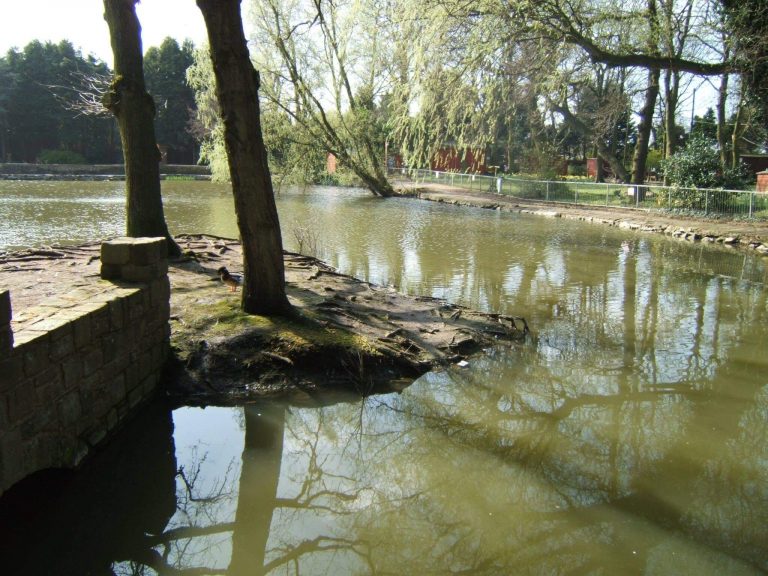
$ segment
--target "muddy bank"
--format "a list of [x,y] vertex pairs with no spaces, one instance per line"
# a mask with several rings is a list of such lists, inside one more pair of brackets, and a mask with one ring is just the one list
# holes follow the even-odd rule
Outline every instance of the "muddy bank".
[[[402,295],[393,289],[370,284],[342,274],[315,258],[285,252],[287,292],[297,314],[291,318],[272,318],[244,315],[240,310],[240,291],[232,292],[219,281],[217,270],[221,265],[236,273],[242,269],[242,251],[237,241],[202,235],[183,235],[176,238],[186,255],[182,260],[170,263],[171,301],[171,342],[175,357],[169,366],[166,391],[177,404],[239,404],[265,396],[288,396],[294,401],[311,401],[313,397],[334,388],[363,393],[403,387],[423,373],[442,366],[460,365],[485,348],[523,341],[528,330],[524,319],[476,312],[437,299]],[[14,315],[48,298],[100,280],[99,242],[79,246],[38,249],[0,255],[3,289],[10,289]]]
[[463,189],[439,184],[427,183],[420,184],[401,182],[398,187],[400,193],[410,196],[414,195],[425,200],[497,210],[510,211],[544,217],[569,219],[639,231],[667,235],[684,241],[718,243],[736,248],[754,251],[768,257],[768,222],[764,221],[701,219],[621,208],[592,206],[525,200],[495,194],[471,193]]
[[315,258],[289,253],[284,254],[289,299],[297,311],[293,318],[267,318],[241,314],[239,292],[231,293],[218,280],[216,270],[223,265],[236,273],[241,268],[241,247],[236,241],[205,236],[184,236],[177,238],[189,259],[171,265],[172,303],[172,342],[176,358],[169,395],[187,404],[240,404],[256,397],[287,395],[297,402],[334,388],[363,394],[401,388],[426,371],[449,365],[461,365],[484,348],[523,340],[528,330],[524,319],[477,312],[433,298],[407,296],[392,289],[364,282],[340,273]]

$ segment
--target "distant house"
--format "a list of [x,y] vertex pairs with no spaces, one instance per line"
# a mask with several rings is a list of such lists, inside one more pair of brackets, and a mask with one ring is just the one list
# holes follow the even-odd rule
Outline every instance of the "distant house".
[[768,154],[741,154],[740,158],[747,166],[750,173],[755,174],[768,170]]
[[768,193],[768,169],[757,173],[757,181],[756,188],[757,192],[764,193]]
[[443,146],[435,155],[430,163],[430,169],[438,171],[475,172],[480,173],[484,173],[488,171],[486,163],[486,155],[485,150],[479,149],[468,149],[460,151],[455,146]]
[[337,169],[337,159],[335,155],[329,152],[327,155],[326,164],[326,170],[328,174],[334,174]]

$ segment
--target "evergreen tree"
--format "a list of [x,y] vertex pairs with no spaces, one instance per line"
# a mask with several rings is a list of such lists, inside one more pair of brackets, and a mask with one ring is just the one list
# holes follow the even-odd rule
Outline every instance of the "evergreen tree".
[[70,109],[67,104],[81,88],[82,79],[93,74],[106,74],[110,71],[105,64],[91,57],[85,58],[66,40],[55,44],[34,40],[21,50],[11,50],[0,61],[0,126],[2,133],[0,140],[0,157],[5,160],[36,162],[45,150],[63,150],[77,153],[92,162],[115,162],[118,149],[114,137],[114,123],[112,119],[83,116]]
[[148,91],[154,98],[156,110],[155,127],[158,144],[169,146],[168,161],[172,163],[194,163],[197,159],[196,143],[188,128],[190,115],[194,113],[195,105],[194,91],[186,82],[186,71],[194,63],[194,45],[189,41],[185,41],[180,47],[175,39],[169,37],[164,39],[159,47],[152,47],[145,53],[144,64],[145,79]]

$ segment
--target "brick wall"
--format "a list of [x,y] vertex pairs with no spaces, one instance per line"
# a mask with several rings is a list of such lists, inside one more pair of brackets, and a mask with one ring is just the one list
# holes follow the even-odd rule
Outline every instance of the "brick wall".
[[133,413],[137,406],[155,392],[168,351],[170,288],[168,278],[165,240],[161,238],[122,238],[102,244],[102,279],[49,299],[39,305],[12,316],[10,295],[7,291],[0,293],[0,494],[31,473],[48,468],[76,466],[85,456]]
[[757,184],[756,186],[757,192],[768,193],[768,171],[761,171],[763,172],[758,172],[756,176],[757,180]]

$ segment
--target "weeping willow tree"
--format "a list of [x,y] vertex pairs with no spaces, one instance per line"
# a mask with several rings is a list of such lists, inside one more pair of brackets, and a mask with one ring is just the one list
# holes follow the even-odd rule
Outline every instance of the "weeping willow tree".
[[[681,84],[694,76],[716,76],[733,69],[734,65],[717,34],[719,0],[708,0],[692,11],[692,0],[630,0],[621,4],[596,0],[484,0],[468,3],[458,0],[401,1],[408,73],[402,75],[394,101],[400,106],[391,126],[410,163],[426,165],[443,142],[450,142],[461,148],[481,147],[506,136],[510,158],[513,154],[513,139],[525,134],[529,154],[539,158],[555,153],[559,145],[553,126],[562,125],[581,136],[621,179],[643,180],[652,121],[658,106],[661,72],[669,79],[664,102],[665,124],[673,128]],[[628,107],[641,119],[637,143],[632,159],[632,176],[624,169],[631,155],[616,156],[616,139]],[[622,76],[620,94],[600,96],[601,75]],[[595,86],[598,107],[584,111],[575,95],[584,94],[584,86]],[[521,127],[519,117],[524,116],[528,126]]]
[[[261,120],[263,137],[275,189],[279,190],[282,184],[310,185],[319,181],[324,173],[326,161],[322,148],[301,137],[287,115],[278,110],[267,101],[263,101]],[[228,161],[224,141],[223,125],[215,92],[215,80],[208,47],[204,46],[195,51],[193,64],[187,70],[187,82],[195,92],[196,112],[193,130],[201,145],[200,154],[201,161],[209,165],[214,181],[230,181]]]
[[388,45],[382,41],[382,21],[387,17],[387,8],[373,1],[275,0],[251,0],[252,39],[261,46],[274,46],[275,50],[264,50],[255,55],[255,65],[261,74],[265,109],[270,109],[276,128],[282,126],[297,149],[306,151],[305,157],[312,158],[312,151],[322,150],[334,155],[342,165],[352,171],[373,194],[386,197],[394,193],[385,173],[384,142],[377,102],[386,89],[388,74]]
[[[388,43],[383,40],[385,11],[376,2],[305,0],[282,2],[275,0],[252,0],[249,5],[251,41],[264,48],[252,53],[253,66],[259,71],[263,133],[271,164],[281,180],[302,184],[317,181],[324,171],[327,152],[333,154],[344,169],[348,169],[374,194],[387,197],[394,193],[385,173],[385,137],[381,101],[388,90]],[[215,178],[228,179],[220,122],[213,94],[213,73],[205,49],[197,54],[195,63],[188,73],[188,79],[195,90],[199,113],[198,120],[203,143],[200,156],[211,164]]]
[[457,2],[422,2],[408,1],[401,5],[399,45],[405,48],[397,53],[398,79],[392,100],[394,109],[389,121],[394,141],[409,165],[428,166],[442,147],[450,146],[461,152],[472,151],[474,157],[488,150],[495,155],[491,160],[520,168],[529,165],[539,169],[555,155],[559,136],[550,116],[552,111],[545,106],[548,95],[559,91],[559,85],[553,84],[558,68],[569,54],[561,45],[537,38],[523,38],[511,43],[499,15],[490,11],[491,3],[483,3],[482,8],[469,11]]

